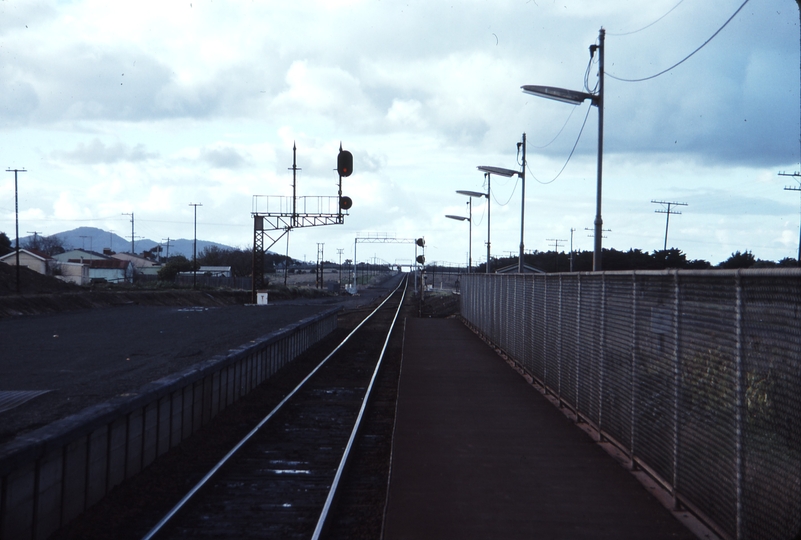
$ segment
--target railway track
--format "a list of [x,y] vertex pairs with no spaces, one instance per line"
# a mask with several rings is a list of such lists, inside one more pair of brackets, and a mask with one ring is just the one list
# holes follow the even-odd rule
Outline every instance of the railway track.
[[406,292],[405,280],[372,312],[292,391],[185,495],[181,501],[145,535],[143,539],[180,538],[321,538],[330,520],[335,499],[381,366],[381,362]]

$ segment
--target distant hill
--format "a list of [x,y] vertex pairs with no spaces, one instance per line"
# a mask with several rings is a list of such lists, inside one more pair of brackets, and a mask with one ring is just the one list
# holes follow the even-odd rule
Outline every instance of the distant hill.
[[[75,229],[53,234],[63,242],[65,249],[84,249],[102,253],[104,248],[109,248],[116,253],[131,252],[131,241],[111,232],[92,227],[80,227]],[[164,256],[182,255],[191,259],[193,251],[193,239],[171,239],[169,248],[164,244]],[[134,248],[138,255],[155,247],[160,243],[147,239],[135,239]],[[235,249],[227,245],[197,239],[197,252],[199,255],[206,246],[216,246],[222,249]],[[26,242],[34,237],[30,236],[19,239],[21,243]]]

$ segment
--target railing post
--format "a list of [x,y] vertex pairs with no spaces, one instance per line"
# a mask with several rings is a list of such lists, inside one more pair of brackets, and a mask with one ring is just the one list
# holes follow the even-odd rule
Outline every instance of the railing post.
[[557,396],[560,408],[563,406],[561,393],[562,371],[562,315],[563,317],[562,308],[563,295],[562,282],[562,274],[558,274],[558,281],[559,285],[558,290],[558,307],[557,328],[558,338],[557,361]]
[[546,397],[548,394],[548,357],[547,353],[548,331],[548,323],[549,319],[548,308],[549,295],[547,274],[542,275],[543,285],[543,319],[542,323],[543,331],[542,354],[543,364],[543,385]]
[[680,507],[677,493],[678,485],[678,474],[679,416],[679,397],[680,375],[679,363],[680,351],[679,338],[680,295],[679,274],[677,269],[672,272],[674,280],[674,306],[673,329],[674,338],[673,367],[673,381],[674,385],[673,392],[673,463],[672,486],[673,506],[677,511]]
[[606,274],[601,272],[601,289],[600,312],[599,346],[600,360],[599,385],[598,426],[599,440],[604,442],[603,429],[603,414],[605,362],[606,353],[605,346],[605,326],[606,304]]
[[744,395],[745,385],[743,363],[743,338],[742,334],[743,318],[742,313],[743,303],[740,270],[738,269],[735,274],[735,288],[736,296],[735,319],[736,329],[735,370],[736,378],[735,397],[736,401],[735,412],[735,430],[736,496],[735,521],[736,539],[739,540],[745,537],[743,518],[743,492],[744,464],[742,443],[743,439],[743,421],[745,410],[745,404]]
[[638,303],[637,301],[638,289],[637,277],[636,272],[632,272],[632,310],[631,349],[630,386],[630,445],[631,469],[636,471],[637,467],[635,459],[636,423],[637,406],[636,399],[637,377],[637,365],[638,335],[637,331]]
[[577,423],[581,423],[580,408],[581,396],[580,392],[581,368],[581,362],[582,358],[581,351],[581,319],[582,307],[581,302],[582,298],[581,291],[581,274],[579,273],[575,275],[577,280],[576,319],[577,320],[576,327],[576,401],[575,405],[576,411],[576,419]]

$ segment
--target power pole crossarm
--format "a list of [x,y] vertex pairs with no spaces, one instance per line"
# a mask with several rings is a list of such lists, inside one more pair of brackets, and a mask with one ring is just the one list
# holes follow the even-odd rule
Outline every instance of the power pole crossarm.
[[675,210],[671,211],[671,206],[687,206],[687,203],[662,201],[652,200],[651,203],[656,204],[661,204],[666,206],[666,210],[655,210],[655,213],[662,213],[666,214],[666,225],[664,245],[663,250],[666,251],[667,249],[667,242],[669,222],[669,218],[671,214],[681,214],[681,212]]
[[[782,172],[778,174],[781,176],[787,176],[794,177],[799,183],[798,187],[789,186],[785,186],[784,190],[791,191],[796,191],[801,192],[801,173],[797,172],[790,174]],[[799,226],[799,245],[798,250],[797,265],[801,267],[801,223]],[[801,0],[798,1],[801,2]]]

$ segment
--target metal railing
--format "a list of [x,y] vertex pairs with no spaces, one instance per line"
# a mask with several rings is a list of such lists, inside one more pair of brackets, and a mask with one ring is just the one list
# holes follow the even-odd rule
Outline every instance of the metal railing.
[[524,275],[477,274],[462,276],[461,312],[464,319],[509,356],[580,417],[628,453],[634,466],[644,468],[672,493],[676,506],[693,510],[724,538],[795,538],[801,531],[801,269],[724,271],[649,271]]

